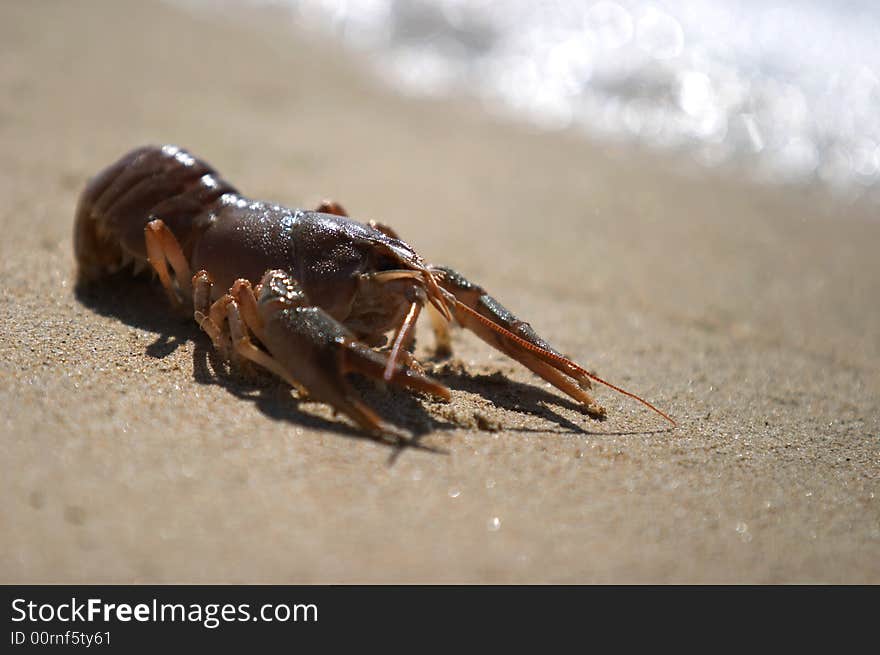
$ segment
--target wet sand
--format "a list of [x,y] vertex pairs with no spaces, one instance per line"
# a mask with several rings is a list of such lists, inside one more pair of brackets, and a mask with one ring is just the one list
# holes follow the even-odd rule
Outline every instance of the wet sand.
[[[685,172],[670,158],[495,122],[466,103],[403,99],[382,88],[337,47],[309,36],[294,37],[277,13],[235,18],[191,13],[151,3],[5,3],[0,10],[0,153],[2,312],[0,319],[0,488],[0,582],[469,582],[670,583],[880,582],[880,277],[878,209],[838,205],[819,190],[762,189],[709,173]],[[595,390],[610,417],[599,423],[521,367],[464,332],[455,332],[456,361],[438,373],[454,392],[449,405],[361,384],[361,390],[386,418],[420,435],[421,444],[444,452],[395,450],[364,437],[323,405],[298,401],[287,386],[267,376],[230,375],[194,323],[173,316],[157,286],[123,277],[77,290],[71,236],[74,206],[86,179],[137,144],[175,142],[211,162],[246,194],[295,206],[314,206],[323,196],[338,199],[357,217],[390,223],[430,261],[451,265],[490,290],[560,349],[598,374],[646,397],[679,419],[678,429],[609,389]],[[424,325],[416,354],[428,356],[433,339]]]

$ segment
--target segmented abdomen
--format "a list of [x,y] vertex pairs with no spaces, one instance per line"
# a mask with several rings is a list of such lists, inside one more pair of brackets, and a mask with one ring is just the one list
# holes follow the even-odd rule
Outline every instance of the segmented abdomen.
[[149,221],[159,218],[171,229],[189,259],[194,241],[211,223],[219,200],[228,193],[232,200],[238,195],[236,189],[218,175],[210,165],[175,145],[141,147],[130,152],[89,181],[79,200],[74,231],[74,245],[81,278],[91,279],[133,263],[138,271],[146,264],[144,229]]

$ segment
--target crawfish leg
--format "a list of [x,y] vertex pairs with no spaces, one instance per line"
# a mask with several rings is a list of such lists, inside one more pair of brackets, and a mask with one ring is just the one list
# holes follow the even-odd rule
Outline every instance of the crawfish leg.
[[347,217],[348,217],[348,213],[341,204],[333,200],[325,199],[318,206],[315,211],[320,213],[324,213]]
[[[451,341],[446,321],[432,304],[428,304],[431,319],[437,342],[435,352],[437,356],[443,358],[451,355]],[[416,332],[413,325],[408,331],[402,344],[403,348],[398,350],[398,357],[406,365],[420,371],[422,367],[412,355],[415,346]],[[400,239],[396,230],[386,224],[369,219],[368,226],[394,239]],[[398,340],[399,332],[395,337],[394,342]],[[426,303],[420,302],[420,306]]]
[[213,280],[205,270],[201,270],[192,277],[194,313],[194,318],[202,330],[206,332],[211,339],[215,349],[219,351],[224,359],[229,359],[231,353],[229,331],[224,329],[227,315],[226,307],[233,298],[227,294],[211,304],[211,297],[213,286]]
[[492,346],[518,361],[565,393],[582,403],[588,413],[596,417],[605,417],[605,411],[586,390],[592,387],[589,378],[578,372],[575,364],[541,338],[528,323],[519,319],[479,286],[472,283],[451,268],[433,267],[439,278],[440,286],[451,293],[457,299],[453,313],[457,321]]
[[450,332],[447,321],[433,305],[429,304],[427,307],[435,337],[435,357],[442,359],[449,358],[452,354],[452,345]]
[[[343,206],[339,203],[333,200],[325,199],[318,206],[315,211],[322,213],[332,214],[345,217],[348,217],[349,215]],[[371,228],[375,229],[392,238],[399,239],[398,235],[394,229],[387,225],[371,219],[368,224]]]
[[[333,200],[325,199],[318,206],[315,211],[322,213],[332,214],[345,217],[348,217],[349,215],[343,206],[339,203]],[[367,224],[371,227],[393,238],[399,239],[399,237],[393,228],[385,224],[370,219]]]
[[295,379],[289,373],[281,364],[270,355],[256,346],[251,339],[248,332],[248,324],[242,315],[242,307],[232,294],[227,294],[228,301],[224,307],[229,325],[230,336],[236,354],[261,366],[282,379],[296,389],[301,398],[305,398],[307,393],[303,386]]
[[147,224],[144,231],[148,260],[156,272],[173,306],[180,308],[181,300],[176,292],[168,270],[166,262],[170,263],[175,275],[178,286],[185,299],[192,298],[191,279],[192,275],[188,264],[179,243],[174,235],[161,219],[155,219]]
[[392,228],[386,224],[373,220],[369,220],[367,224],[372,228],[392,238],[400,240],[400,238],[397,232]]
[[227,295],[231,300],[226,310],[229,323],[232,342],[237,353],[263,367],[284,380],[297,390],[300,399],[306,399],[309,395],[307,389],[287,371],[283,365],[266,352],[256,347],[248,336],[248,327],[261,342],[265,338],[263,332],[264,324],[259,312],[253,288],[247,279],[238,279]]

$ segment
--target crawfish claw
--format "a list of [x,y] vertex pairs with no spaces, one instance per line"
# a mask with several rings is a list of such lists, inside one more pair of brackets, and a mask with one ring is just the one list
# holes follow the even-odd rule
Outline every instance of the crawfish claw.
[[[229,324],[237,352],[269,369],[297,388],[306,391],[311,398],[327,403],[350,418],[359,426],[377,436],[393,436],[399,441],[410,436],[385,422],[358,395],[345,376],[349,373],[358,373],[378,380],[382,380],[387,364],[387,355],[373,350],[359,341],[353,333],[322,309],[312,305],[298,283],[286,271],[272,270],[266,273],[255,291],[247,280],[238,280],[230,293],[234,300],[229,306]],[[389,380],[394,385],[430,394],[445,400],[450,398],[450,391],[437,381],[412,369],[398,366]],[[263,351],[250,342],[243,325],[251,331],[268,352]],[[238,335],[234,323],[240,326]]]
[[479,286],[469,281],[456,271],[448,267],[432,266],[431,271],[437,276],[440,287],[449,294],[455,320],[490,345],[519,362],[571,397],[580,402],[585,412],[594,418],[602,420],[606,417],[606,410],[586,391],[591,388],[590,375],[540,337],[528,323],[519,319]]

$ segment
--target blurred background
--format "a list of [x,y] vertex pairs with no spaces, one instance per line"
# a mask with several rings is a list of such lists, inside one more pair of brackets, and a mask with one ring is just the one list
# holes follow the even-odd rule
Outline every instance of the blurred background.
[[[0,0],[0,367],[0,582],[880,582],[880,338],[879,214],[880,10],[876,2],[709,0],[264,2],[175,0]],[[520,366],[471,335],[455,332],[456,366],[436,371],[454,390],[448,405],[363,384],[364,395],[386,417],[446,454],[407,450],[398,456],[359,433],[322,403],[299,401],[270,375],[253,382],[227,371],[194,321],[171,313],[159,287],[117,275],[92,288],[78,290],[71,237],[76,202],[87,180],[131,149],[145,143],[176,143],[209,162],[245,194],[295,207],[315,207],[325,196],[340,201],[356,219],[389,223],[430,262],[452,266],[488,290],[558,348],[601,376],[644,397],[678,419],[674,430],[627,397],[597,388],[609,420],[595,422]],[[420,331],[417,356],[429,358],[434,339]]]
[[[466,95],[479,99],[489,111],[529,121],[543,129],[578,129],[594,138],[637,143],[685,153],[688,160],[709,167],[727,166],[765,184],[826,185],[839,200],[848,201],[867,194],[876,201],[880,168],[880,4],[872,0],[778,0],[666,0],[658,3],[641,0],[543,0],[235,0],[222,3],[231,12],[247,5],[278,7],[300,26],[334,36],[369,59],[378,77],[405,93],[423,96]],[[218,3],[204,0],[174,0],[197,10],[216,11]]]

